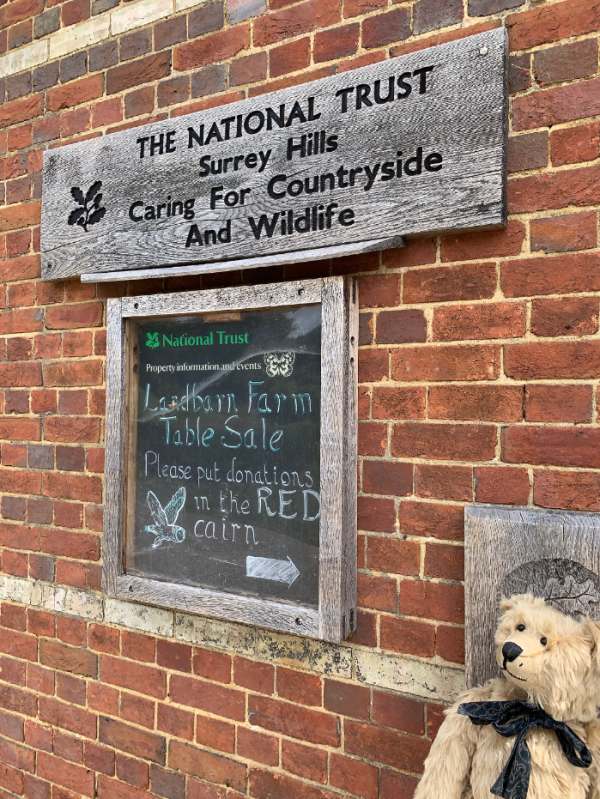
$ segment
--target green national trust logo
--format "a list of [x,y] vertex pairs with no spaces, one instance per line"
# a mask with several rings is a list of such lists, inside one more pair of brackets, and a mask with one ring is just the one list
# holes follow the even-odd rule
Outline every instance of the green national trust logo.
[[176,335],[151,331],[145,331],[144,347],[152,349],[163,348],[202,347],[230,345],[241,345],[250,343],[249,332],[232,333],[221,330],[211,330],[203,335],[196,335],[184,334]]
[[156,332],[146,332],[145,346],[152,349],[157,348],[161,346],[160,339],[160,334]]

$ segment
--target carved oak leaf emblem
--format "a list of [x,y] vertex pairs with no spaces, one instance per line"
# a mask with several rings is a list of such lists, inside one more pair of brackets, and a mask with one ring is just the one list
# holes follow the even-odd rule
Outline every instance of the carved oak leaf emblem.
[[103,196],[100,192],[102,185],[102,181],[96,181],[90,187],[84,195],[83,191],[78,187],[71,187],[71,195],[74,201],[78,204],[77,208],[73,209],[69,215],[68,220],[68,225],[77,225],[87,232],[89,226],[98,222],[106,215],[106,208],[101,206]]

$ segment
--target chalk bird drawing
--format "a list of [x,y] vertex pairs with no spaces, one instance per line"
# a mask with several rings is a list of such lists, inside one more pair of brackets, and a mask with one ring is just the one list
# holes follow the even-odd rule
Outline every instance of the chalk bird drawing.
[[181,543],[185,540],[186,532],[182,526],[176,524],[177,519],[186,502],[186,487],[180,487],[171,498],[164,508],[154,492],[150,490],[147,493],[147,504],[154,523],[146,526],[144,531],[156,536],[151,548],[157,548],[166,543]]
[[279,375],[283,377],[288,377],[292,375],[295,361],[295,352],[273,352],[264,354],[264,361],[266,365],[266,372],[271,377],[275,377]]

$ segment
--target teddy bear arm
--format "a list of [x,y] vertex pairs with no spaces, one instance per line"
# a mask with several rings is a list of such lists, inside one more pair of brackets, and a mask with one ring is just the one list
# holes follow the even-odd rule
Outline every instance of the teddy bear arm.
[[446,717],[439,730],[425,763],[424,773],[415,793],[414,799],[453,799],[461,799],[468,784],[471,770],[471,764],[477,743],[478,729],[468,718],[458,714],[458,706],[463,702],[482,701],[489,698],[490,690],[486,686],[468,692],[446,712]]
[[590,789],[587,799],[600,799],[600,720],[587,725],[586,734],[587,744],[592,754],[592,764],[590,768]]

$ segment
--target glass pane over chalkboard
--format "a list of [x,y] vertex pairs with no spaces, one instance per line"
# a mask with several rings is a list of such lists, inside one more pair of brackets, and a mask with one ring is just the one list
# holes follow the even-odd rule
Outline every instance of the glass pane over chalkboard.
[[319,595],[321,341],[321,305],[312,305],[128,321],[130,417],[127,476],[128,515],[124,557],[126,573],[160,580],[317,606]]

